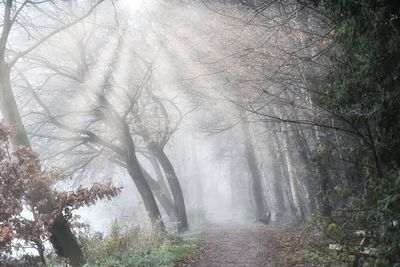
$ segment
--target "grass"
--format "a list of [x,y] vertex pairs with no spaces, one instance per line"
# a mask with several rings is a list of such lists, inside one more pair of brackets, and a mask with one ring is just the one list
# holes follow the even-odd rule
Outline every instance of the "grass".
[[132,221],[124,222],[116,221],[112,226],[109,234],[105,236],[99,233],[81,235],[80,241],[83,245],[88,262],[85,267],[153,267],[164,267],[173,266],[178,262],[190,257],[200,244],[196,236],[187,236],[183,237],[178,235],[163,233],[158,227],[154,227],[149,224],[141,225],[134,224]]
[[97,266],[102,267],[147,267],[165,267],[174,266],[178,262],[190,256],[197,247],[198,246],[198,242],[196,238],[186,238],[174,244],[168,243],[155,247],[137,251],[131,251],[115,254],[107,257],[101,258],[87,264],[87,267]]

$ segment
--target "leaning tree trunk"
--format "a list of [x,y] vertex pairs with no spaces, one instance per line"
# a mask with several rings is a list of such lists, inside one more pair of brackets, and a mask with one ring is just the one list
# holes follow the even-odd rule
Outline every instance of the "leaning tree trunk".
[[149,185],[146,180],[143,173],[143,169],[138,160],[136,156],[136,151],[134,143],[130,133],[128,125],[123,121],[123,142],[126,148],[125,152],[125,160],[128,172],[134,182],[136,187],[140,194],[143,200],[144,205],[147,211],[151,221],[155,225],[159,225],[162,231],[164,231],[165,227],[161,217],[161,215],[154,196]]
[[258,165],[258,161],[255,153],[253,144],[250,135],[249,126],[246,122],[242,123],[242,128],[245,140],[244,146],[245,152],[245,156],[249,169],[251,176],[251,184],[253,192],[253,195],[256,206],[256,215],[258,220],[268,220],[269,224],[268,212],[264,198],[262,183],[262,178],[261,172]]
[[143,174],[152,191],[164,210],[167,214],[171,221],[172,220],[176,220],[176,214],[174,204],[171,198],[170,197],[168,192],[161,182],[158,180],[153,179],[149,173],[144,169],[142,169]]
[[152,147],[152,150],[159,160],[160,164],[163,169],[173,197],[177,216],[179,221],[177,226],[179,232],[183,232],[189,230],[186,211],[185,202],[181,186],[176,174],[174,167],[162,148]]
[[177,216],[174,202],[171,195],[167,185],[165,182],[163,173],[161,169],[161,167],[156,155],[153,152],[149,151],[150,155],[149,160],[155,172],[157,184],[159,185],[161,192],[162,196],[168,199],[172,206],[171,212],[169,216],[170,216],[171,221],[175,221],[177,220]]
[[[158,181],[152,178],[152,176],[142,167],[141,167],[143,175],[151,190],[167,214],[170,218],[174,218],[176,217],[175,212],[175,210],[173,202],[169,196],[169,195],[165,193],[165,191]],[[118,157],[111,159],[111,162],[118,164],[126,170],[127,170],[127,165],[124,159],[122,159]]]
[[[11,88],[10,77],[10,70],[4,62],[0,64],[0,108],[4,121],[9,125],[16,125],[16,134],[10,139],[15,149],[18,146],[24,146],[31,148],[29,140],[25,129]],[[67,258],[72,266],[79,266],[85,263],[84,256],[76,238],[65,220],[56,220],[51,229],[51,236],[50,240],[58,256]],[[47,194],[40,193],[39,197],[41,200],[48,199],[53,199],[52,192],[50,188],[47,190],[42,190]],[[47,213],[53,210],[53,206],[49,207],[46,207],[46,210],[40,212]],[[48,203],[53,203],[53,201],[48,201]]]
[[[138,191],[141,196],[146,210],[151,221],[154,226],[158,225],[162,231],[165,231],[165,227],[156,200],[148,182],[146,180],[143,170],[144,170],[137,158],[136,153],[136,147],[132,137],[128,123],[118,113],[114,108],[107,100],[104,96],[99,96],[99,102],[103,105],[104,109],[102,116],[103,116],[103,120],[111,129],[115,129],[118,134],[118,138],[124,148],[119,153],[123,161],[126,165],[126,168]],[[106,77],[105,82],[110,77]]]

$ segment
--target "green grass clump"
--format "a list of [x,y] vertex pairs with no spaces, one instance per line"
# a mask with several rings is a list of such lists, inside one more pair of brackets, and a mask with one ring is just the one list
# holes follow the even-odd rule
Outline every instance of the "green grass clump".
[[186,239],[181,241],[177,244],[167,243],[162,245],[158,247],[150,248],[146,250],[125,252],[117,255],[113,255],[99,259],[86,265],[88,267],[96,266],[101,267],[129,267],[163,267],[174,266],[175,263],[182,260],[187,257],[190,256],[197,246],[197,241],[194,239]]
[[129,267],[153,267],[159,267],[174,266],[175,263],[184,259],[192,254],[198,245],[198,240],[193,237],[182,237],[177,235],[164,233],[158,227],[154,227],[148,224],[137,225],[131,221],[126,222],[116,222],[112,225],[110,233],[105,236],[98,233],[82,235],[80,241],[83,245],[88,262],[84,267]]

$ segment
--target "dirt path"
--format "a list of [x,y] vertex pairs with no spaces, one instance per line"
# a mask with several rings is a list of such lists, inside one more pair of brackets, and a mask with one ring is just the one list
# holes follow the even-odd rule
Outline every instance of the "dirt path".
[[244,267],[264,267],[275,266],[272,258],[273,254],[278,248],[277,238],[280,232],[280,228],[275,226],[267,226],[260,224],[252,225],[228,225],[210,226],[202,236],[203,249],[202,249],[194,263],[187,265],[191,267],[229,267],[233,266]]

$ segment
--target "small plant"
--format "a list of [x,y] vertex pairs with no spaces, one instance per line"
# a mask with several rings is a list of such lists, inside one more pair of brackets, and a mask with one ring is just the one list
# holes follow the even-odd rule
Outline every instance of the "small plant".
[[132,219],[128,221],[115,221],[112,225],[109,233],[105,236],[99,233],[88,234],[81,236],[80,240],[83,245],[88,261],[87,266],[152,266],[156,267],[163,266],[173,266],[174,262],[178,261],[190,255],[197,246],[197,239],[183,239],[182,237],[165,233],[161,231],[159,227],[154,227],[148,222],[141,225],[137,224]]
[[89,261],[95,261],[105,257],[117,256],[130,251],[139,251],[154,247],[158,247],[166,242],[167,239],[165,234],[157,226],[153,227],[148,221],[141,225],[135,224],[133,219],[127,221],[117,220],[111,225],[110,232],[105,236],[100,233],[87,233],[81,236],[80,240],[84,247]]

